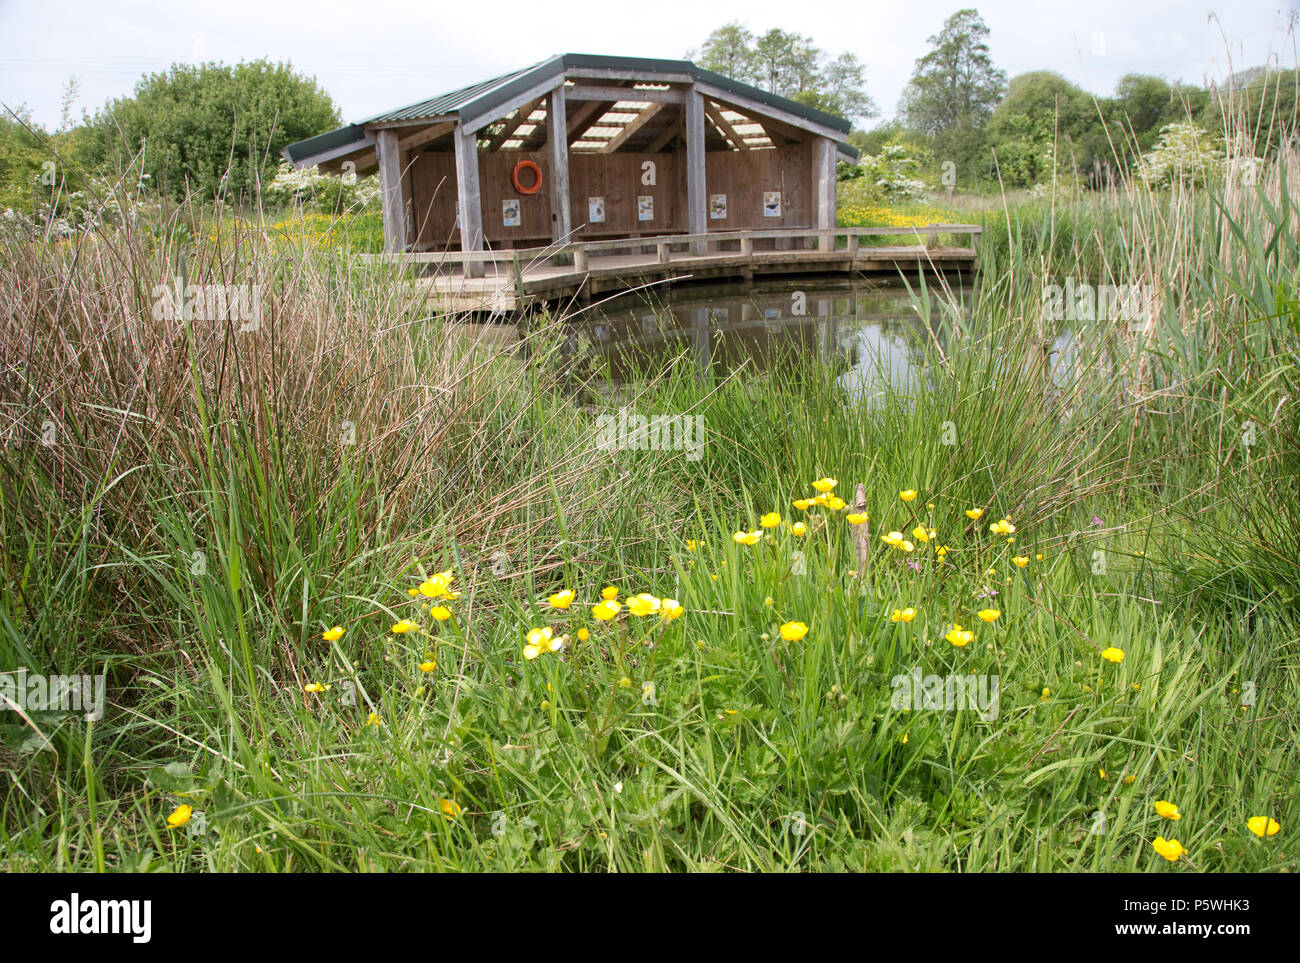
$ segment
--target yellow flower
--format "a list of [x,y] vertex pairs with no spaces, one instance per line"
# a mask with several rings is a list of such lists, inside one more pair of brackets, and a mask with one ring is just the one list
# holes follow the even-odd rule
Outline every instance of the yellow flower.
[[848,522],[853,525],[860,525],[865,523],[869,518],[868,514],[860,513],[848,513],[845,517]]
[[914,549],[914,544],[904,538],[901,532],[896,531],[893,531],[881,536],[882,541],[891,546],[906,552],[912,552]]
[[1135,782],[1137,776],[1133,775],[1128,775],[1123,778],[1122,782],[1127,785],[1130,785]]
[[331,687],[328,685],[323,685],[318,682],[314,682],[304,686],[304,692],[313,693],[321,693],[326,691]]
[[548,604],[555,609],[566,609],[571,605],[575,598],[575,594],[573,590],[569,589],[565,589],[548,597]]
[[371,711],[368,716],[367,720],[365,724],[367,727],[372,725],[377,727],[383,725],[383,721],[375,712]]
[[577,638],[582,641],[586,641],[590,638],[590,634],[588,628],[582,627],[577,632]]
[[698,548],[699,544],[696,540],[692,539],[686,539],[686,547],[688,551],[692,552],[696,552]]
[[403,634],[419,628],[418,624],[408,619],[402,619],[391,627],[392,632],[398,634]]
[[523,655],[530,661],[547,652],[556,652],[562,649],[567,639],[565,636],[554,637],[552,628],[548,626],[530,630],[527,634]]
[[1016,556],[1012,558],[1012,562],[1018,567],[1023,568],[1029,564],[1029,558],[1025,556]]
[[847,502],[835,495],[827,495],[822,502],[824,506],[833,511],[839,511],[847,506]]
[[193,813],[192,807],[187,804],[181,804],[174,809],[172,813],[167,816],[166,820],[169,826],[173,828],[177,828],[184,825],[189,822]]
[[802,522],[797,522],[791,526],[790,530],[793,535],[797,537],[801,537],[805,535],[807,530],[806,525]]
[[957,647],[963,647],[974,640],[975,636],[972,631],[962,629],[959,624],[954,623],[952,629],[945,635],[945,639]]
[[614,586],[610,585],[602,589],[601,594],[603,600],[612,601],[616,599],[618,595],[618,589]]
[[917,491],[913,490],[905,490],[899,492],[899,498],[905,502],[912,502],[917,496]]
[[781,517],[779,513],[775,512],[771,512],[760,517],[760,523],[763,528],[771,529],[777,527],[781,521]]
[[803,498],[805,499],[797,499],[792,502],[792,505],[799,510],[805,511],[814,503],[814,499]]
[[669,598],[662,599],[661,614],[664,621],[671,621],[681,616],[685,612],[684,607],[677,600]]
[[595,619],[602,621],[606,621],[611,620],[617,616],[621,610],[621,606],[618,602],[611,599],[606,599],[592,607],[592,614]]
[[818,492],[827,493],[831,491],[837,484],[837,480],[829,477],[824,477],[813,482],[812,485]]
[[918,542],[927,543],[936,536],[936,531],[932,529],[927,529],[923,526],[918,525],[911,533]]
[[438,805],[440,810],[449,818],[457,818],[463,811],[462,807],[454,800],[444,798],[439,800]]
[[1160,855],[1170,861],[1177,861],[1186,851],[1180,842],[1175,839],[1166,840],[1162,837],[1158,837],[1153,841],[1153,846]]
[[999,610],[989,609],[985,609],[977,612],[977,616],[983,621],[990,624],[996,620],[1001,614]]
[[1120,663],[1124,660],[1125,654],[1121,649],[1114,647],[1107,647],[1101,654],[1102,658],[1115,663]]
[[965,513],[971,520],[977,520],[982,516],[984,509],[968,509]]
[[620,688],[628,688],[631,684],[631,680],[626,676],[621,676],[617,683]]
[[991,524],[989,529],[992,534],[1010,535],[1016,531],[1015,526],[1010,523],[1008,519],[1004,518],[999,521]]
[[336,641],[341,638],[345,630],[340,626],[335,626],[324,632],[321,636],[323,640],[331,642]]
[[760,530],[755,530],[748,532],[738,531],[733,534],[733,540],[738,543],[751,546],[755,544],[762,538],[764,533]]
[[1157,813],[1165,818],[1176,821],[1181,819],[1181,814],[1177,805],[1171,803],[1164,800],[1159,800],[1154,803],[1154,807]]
[[627,598],[627,607],[630,614],[641,617],[647,616],[658,612],[661,607],[661,600],[647,593],[641,593]]
[[1261,816],[1248,818],[1247,824],[1250,831],[1261,838],[1274,835],[1280,831],[1280,824],[1272,818]]
[[419,592],[429,598],[434,599],[442,598],[447,596],[453,576],[452,572],[448,570],[431,576],[419,586]]
[[910,607],[905,609],[894,609],[890,617],[893,622],[911,623],[916,615],[916,610]]
[[941,559],[945,557],[948,552],[948,546],[940,546],[936,551],[936,555]]
[[809,631],[808,627],[805,623],[798,621],[790,621],[782,625],[779,630],[783,639],[787,641],[797,641],[803,638]]
[[436,668],[436,661],[431,660],[420,663],[419,668],[422,672],[428,673],[433,672]]
[[429,609],[429,615],[438,621],[446,621],[451,618],[452,612],[444,606],[434,606]]
[[408,588],[408,594],[413,597],[420,595],[420,590],[417,586],[416,588]]
[[1099,774],[1100,778],[1104,780],[1107,779],[1107,774],[1105,768],[1099,768]]
[[1042,554],[1037,554],[1035,557],[1037,561],[1042,561],[1044,557]]

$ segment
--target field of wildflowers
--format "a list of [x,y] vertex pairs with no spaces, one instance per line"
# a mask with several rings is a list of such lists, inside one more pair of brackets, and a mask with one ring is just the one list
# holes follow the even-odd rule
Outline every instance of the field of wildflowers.
[[[595,411],[697,416],[708,434],[700,451],[601,442],[592,411],[573,403],[562,345],[576,319],[534,318],[520,354],[482,342],[456,317],[432,316],[401,278],[339,257],[327,233],[308,245],[216,224],[210,239],[126,226],[73,259],[25,239],[5,239],[0,281],[13,321],[4,328],[6,439],[0,489],[0,667],[106,676],[108,700],[100,719],[48,705],[0,717],[0,863],[6,870],[856,870],[1236,872],[1297,870],[1300,602],[1297,395],[1300,265],[1292,157],[1249,193],[1214,197],[1141,188],[1097,206],[1010,209],[986,243],[973,311],[917,295],[926,323],[922,389],[888,391],[878,406],[848,404],[834,369],[794,353],[763,371],[698,372],[688,354],[622,385],[592,385]],[[196,284],[260,264],[267,299],[257,327],[150,314],[147,290],[182,258]],[[1148,318],[1074,322],[1075,356],[1053,355],[1043,287],[1072,275],[1162,291]]]

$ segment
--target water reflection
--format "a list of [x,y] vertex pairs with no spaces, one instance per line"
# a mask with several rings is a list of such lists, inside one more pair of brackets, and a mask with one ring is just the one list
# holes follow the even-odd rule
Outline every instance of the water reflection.
[[[834,285],[803,283],[740,287],[736,285],[674,292],[669,298],[656,291],[626,295],[592,307],[578,318],[567,347],[579,377],[607,364],[610,378],[619,384],[687,350],[699,369],[723,378],[742,365],[763,372],[791,352],[813,355],[837,372],[849,400],[876,407],[886,391],[911,397],[921,387],[922,344],[932,337],[906,288],[844,282]],[[971,294],[964,289],[949,294],[968,316]],[[931,293],[932,315],[939,316],[939,295]]]

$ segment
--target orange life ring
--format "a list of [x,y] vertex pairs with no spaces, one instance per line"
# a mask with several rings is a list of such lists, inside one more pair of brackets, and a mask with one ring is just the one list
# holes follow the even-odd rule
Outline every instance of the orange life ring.
[[[535,162],[525,159],[517,163],[512,174],[512,181],[515,188],[522,194],[529,195],[537,193],[542,185],[542,172],[540,168]],[[524,170],[532,170],[536,181],[530,189],[520,183],[520,173]]]

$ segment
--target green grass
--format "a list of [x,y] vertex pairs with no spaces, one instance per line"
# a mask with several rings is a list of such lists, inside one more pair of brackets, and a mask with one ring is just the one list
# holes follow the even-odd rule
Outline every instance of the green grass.
[[[60,252],[7,239],[3,290],[22,292],[4,343],[9,438],[0,487],[0,669],[108,673],[109,707],[97,723],[54,711],[3,720],[0,865],[9,870],[609,870],[1296,871],[1298,757],[1295,418],[1297,256],[1290,183],[1277,174],[1258,199],[1129,195],[1109,203],[1013,208],[989,242],[971,316],[915,299],[931,337],[918,345],[925,389],[872,406],[847,404],[835,372],[793,353],[762,371],[697,374],[688,353],[623,385],[591,384],[596,412],[573,404],[563,319],[540,319],[526,333],[526,358],[488,348],[451,317],[431,317],[399,279],[324,249],[238,231],[183,245],[138,224]],[[1166,291],[1149,337],[1110,320],[1078,325],[1079,361],[1051,378],[1041,285],[1067,272]],[[152,320],[147,290],[184,253],[189,278],[240,277],[256,263],[270,292],[267,322],[250,337],[222,324]],[[699,461],[684,451],[601,450],[592,413],[701,416],[709,432]],[[916,667],[925,675],[999,677],[998,713],[895,708],[896,679]],[[839,511],[791,505],[827,474],[850,504],[860,482],[869,522],[857,531]],[[444,569],[455,573],[451,619],[439,623],[409,590]],[[680,619],[629,615],[628,594],[680,600]],[[524,659],[525,633],[543,625],[569,637],[562,651]],[[612,623],[591,616],[602,586],[617,586],[624,608]],[[732,540],[774,510],[783,520],[752,547]],[[1152,849],[1156,836],[1178,837],[1188,858],[1171,864]],[[1266,814],[1282,823],[1278,836],[1256,839],[1245,821]],[[202,815],[175,829],[165,819],[182,802]],[[955,620],[976,636],[962,648],[944,638]],[[894,529],[918,543],[907,553],[880,540]],[[1013,545],[987,527],[1004,516],[1016,525]],[[1258,444],[1242,452],[1242,420],[1259,424]],[[566,586],[578,599],[565,611],[545,601]],[[1177,823],[1153,811],[1161,798],[1182,807]],[[786,642],[781,624],[807,623],[806,637]]]

